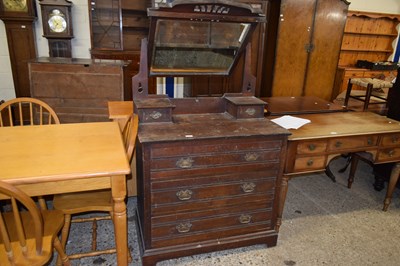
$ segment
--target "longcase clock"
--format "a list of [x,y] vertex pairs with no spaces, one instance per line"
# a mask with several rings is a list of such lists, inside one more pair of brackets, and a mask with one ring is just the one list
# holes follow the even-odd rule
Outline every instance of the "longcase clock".
[[43,36],[48,39],[49,49],[49,53],[50,57],[72,57],[71,46],[71,40],[73,37],[73,31],[71,13],[72,2],[67,0],[40,0],[42,21],[43,29]]
[[36,58],[36,48],[34,30],[33,24],[36,19],[36,8],[34,0],[0,0],[0,19],[4,22],[6,31],[9,52],[15,91],[16,97],[30,97],[30,92],[28,62],[31,59]]

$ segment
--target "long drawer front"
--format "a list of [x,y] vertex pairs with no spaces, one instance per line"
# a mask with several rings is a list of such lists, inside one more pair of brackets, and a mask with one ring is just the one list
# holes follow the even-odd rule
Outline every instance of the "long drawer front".
[[281,139],[266,140],[254,139],[214,141],[201,141],[161,144],[153,144],[151,151],[150,169],[151,227],[151,244],[152,248],[190,243],[268,230],[273,230],[275,223],[273,219],[273,210],[277,177],[280,173]]

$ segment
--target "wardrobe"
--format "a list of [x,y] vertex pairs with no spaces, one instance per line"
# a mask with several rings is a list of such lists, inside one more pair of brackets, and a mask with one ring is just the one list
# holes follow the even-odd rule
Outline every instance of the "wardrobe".
[[339,55],[348,9],[350,3],[345,0],[281,0],[275,57],[271,88],[271,96],[315,96],[330,101],[332,92]]

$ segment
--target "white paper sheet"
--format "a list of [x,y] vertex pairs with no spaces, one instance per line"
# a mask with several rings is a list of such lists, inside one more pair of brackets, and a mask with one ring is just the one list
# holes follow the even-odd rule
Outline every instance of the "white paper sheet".
[[311,122],[310,120],[296,117],[288,115],[284,115],[284,116],[274,119],[270,120],[273,122],[287,129],[297,129],[306,124]]

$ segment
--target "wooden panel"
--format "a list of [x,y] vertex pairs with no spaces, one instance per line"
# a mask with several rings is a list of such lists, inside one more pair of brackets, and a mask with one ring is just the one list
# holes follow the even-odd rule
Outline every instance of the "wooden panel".
[[304,95],[316,96],[326,100],[331,100],[332,89],[334,84],[335,74],[338,62],[343,30],[346,22],[348,5],[342,1],[318,1],[312,42],[314,46],[309,58],[306,79],[304,87]]
[[105,61],[97,62],[93,60],[81,59],[61,59],[39,58],[29,63],[30,73],[31,90],[32,96],[43,100],[49,104],[55,111],[59,117],[62,123],[100,121],[108,121],[108,117],[107,102],[111,100],[124,100],[124,92],[123,88],[124,80],[124,72],[123,68],[127,64],[122,61]]
[[305,49],[305,45],[310,42],[313,16],[315,9],[315,0],[306,0],[302,1],[294,0],[282,0],[281,5],[281,15],[279,25],[274,76],[272,92],[272,96],[301,96],[306,71],[308,55]]

